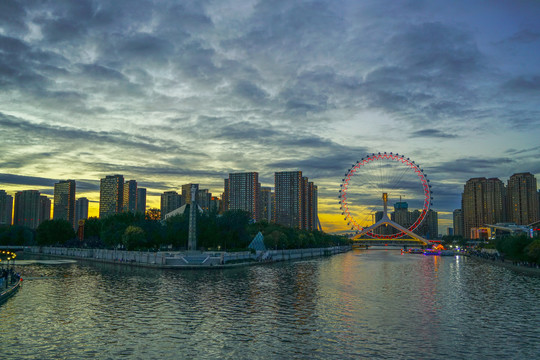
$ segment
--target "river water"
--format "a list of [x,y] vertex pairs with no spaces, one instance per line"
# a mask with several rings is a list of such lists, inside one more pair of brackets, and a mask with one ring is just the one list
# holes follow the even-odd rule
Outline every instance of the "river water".
[[386,359],[540,359],[540,278],[516,273],[510,270],[464,257],[431,257],[419,255],[401,255],[398,251],[357,250],[344,254],[305,261],[287,262],[223,270],[172,271],[83,262],[56,264],[30,264],[17,266],[25,280],[19,292],[0,307],[0,359],[193,359],[286,359],[293,358],[347,359],[351,358]]

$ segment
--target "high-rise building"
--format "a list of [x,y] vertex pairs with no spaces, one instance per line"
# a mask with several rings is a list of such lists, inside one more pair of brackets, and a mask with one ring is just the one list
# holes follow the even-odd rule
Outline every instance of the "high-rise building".
[[462,195],[462,206],[464,225],[464,238],[471,238],[471,229],[484,226],[485,222],[484,190],[486,178],[472,178],[467,181],[464,187],[464,191]]
[[425,234],[427,239],[437,239],[439,235],[438,228],[438,212],[434,211],[435,210],[430,209],[427,214],[426,218],[424,222],[427,228],[427,232]]
[[220,211],[221,207],[221,201],[218,197],[212,196],[210,200],[210,204],[209,209],[210,212],[214,212],[216,213]]
[[463,236],[466,238],[471,238],[471,229],[485,226],[487,224],[495,224],[506,220],[505,203],[505,191],[503,183],[498,178],[493,178],[487,179],[482,177],[480,178],[472,178],[467,181],[464,187],[464,191],[462,195],[462,206],[464,227],[463,228]]
[[75,204],[76,184],[74,180],[65,180],[54,184],[54,198],[53,219],[57,220],[60,219],[66,220],[73,226],[75,226]]
[[39,223],[44,222],[42,221],[50,220],[51,210],[51,201],[48,197],[44,195],[40,195],[39,212]]
[[260,204],[259,206],[260,214],[259,220],[265,220],[269,223],[273,221],[273,210],[274,194],[271,189],[271,187],[260,187],[260,198],[259,196]]
[[[20,191],[15,194],[14,209],[14,224],[17,225],[26,226],[35,230],[42,221],[50,219],[50,200],[48,200],[46,196],[41,196],[40,192],[36,190],[23,190],[25,191]],[[48,214],[47,211],[47,203],[48,205]]]
[[275,222],[286,226],[309,230],[319,229],[318,212],[318,187],[306,177],[303,177],[301,171],[293,171],[291,172],[275,172],[275,179],[274,208],[273,214]]
[[222,195],[222,201],[221,212],[224,212],[229,210],[229,179],[227,178],[225,179],[224,180],[224,191]]
[[455,209],[453,212],[453,223],[454,235],[457,236],[464,236],[464,222],[462,209]]
[[134,180],[129,180],[124,183],[123,204],[123,212],[130,212],[134,213],[137,209],[137,182]]
[[0,190],[0,225],[11,225],[12,223],[13,201],[13,197],[12,196],[7,194],[5,190]]
[[[194,185],[190,183],[191,184],[186,184],[182,185],[181,189],[182,189],[181,193],[182,197],[182,201],[183,201],[182,205],[191,203],[191,185]],[[198,187],[198,184],[194,184],[197,185]]]
[[307,213],[306,217],[307,217],[307,225],[306,229],[311,231],[319,229],[318,228],[318,187],[312,182],[307,182],[308,185],[306,189],[305,198]]
[[288,172],[275,172],[275,200],[274,215],[276,223],[290,227],[299,228],[303,228],[303,214],[304,208],[303,204],[304,182],[301,171],[292,171]]
[[204,212],[208,212],[210,207],[210,202],[212,197],[212,193],[210,193],[208,189],[199,189],[197,193],[197,203],[199,206]]
[[493,224],[500,223],[506,221],[506,190],[503,182],[497,178],[490,178],[486,180],[485,190],[485,194],[486,224]]
[[182,206],[182,196],[175,191],[165,191],[161,196],[161,220],[165,219],[165,215],[173,211]]
[[136,211],[144,214],[146,211],[146,192],[147,192],[146,188],[137,188],[137,200]]
[[406,228],[408,228],[412,225],[410,213],[408,209],[408,204],[407,202],[399,201],[401,202],[396,202],[394,205],[394,211],[392,215],[391,213],[391,219],[400,225]]
[[[427,213],[423,221],[413,232],[428,239],[434,239],[438,238],[438,214],[435,210],[430,209]],[[410,225],[414,224],[421,214],[421,210],[415,210],[411,212]]]
[[79,220],[84,220],[88,219],[89,200],[85,197],[81,197],[76,200],[75,205],[75,224],[78,225]]
[[123,175],[115,175],[111,176],[107,176],[101,179],[100,188],[100,200],[99,217],[102,218],[116,214],[121,213],[123,209],[124,180]]
[[531,173],[527,172],[528,173],[518,173],[514,174],[509,178],[507,187],[508,199],[508,220],[519,225],[528,225],[540,219],[538,197],[537,180]]
[[253,221],[258,221],[260,215],[259,210],[260,202],[259,204],[260,186],[258,179],[258,172],[249,172],[247,173],[233,173],[229,174],[228,185],[228,193],[226,197],[228,198],[228,210],[243,210],[249,212]]

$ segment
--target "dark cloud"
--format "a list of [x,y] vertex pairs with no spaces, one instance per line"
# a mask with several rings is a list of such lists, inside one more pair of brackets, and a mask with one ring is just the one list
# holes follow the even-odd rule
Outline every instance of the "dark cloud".
[[346,149],[342,148],[343,152],[330,152],[322,151],[320,155],[303,158],[291,158],[272,162],[267,164],[268,167],[276,169],[275,171],[294,171],[301,170],[310,176],[317,178],[333,177],[337,180],[339,180],[341,175],[349,168],[355,157],[366,152],[366,149],[362,148],[354,148]]
[[256,85],[248,81],[239,81],[234,88],[234,92],[240,96],[252,101],[258,103],[269,97],[268,93],[261,89]]
[[23,34],[27,32],[27,27],[25,22],[26,12],[21,2],[14,0],[5,0],[0,2],[0,22],[3,27],[13,32],[19,32]]
[[515,92],[524,93],[529,92],[536,95],[540,92],[540,76],[535,76],[527,77],[521,76],[516,78],[509,80],[502,85],[504,89],[514,93]]
[[423,129],[425,130],[420,130],[416,131],[411,134],[412,137],[426,137],[443,138],[448,138],[446,139],[458,137],[455,135],[446,133],[437,129]]
[[540,149],[540,146],[536,146],[534,147],[523,149],[517,150],[519,149],[509,149],[505,151],[505,152],[510,154],[514,156],[526,153],[534,152],[536,151],[537,153]]
[[[326,202],[346,168],[371,148],[380,149],[391,143],[396,148],[435,165],[427,170],[439,187],[451,186],[452,190],[435,198],[444,206],[453,206],[452,197],[460,191],[453,186],[472,176],[506,176],[516,168],[536,169],[538,165],[533,161],[540,117],[537,99],[540,86],[537,63],[540,31],[535,22],[540,7],[532,3],[505,13],[506,20],[521,27],[503,25],[487,5],[476,2],[464,9],[441,2],[342,1],[338,4],[325,1],[259,1],[252,4],[137,0],[129,1],[7,1],[0,1],[0,152],[0,164],[6,169],[53,172],[67,163],[77,163],[80,174],[127,173],[154,189],[175,185],[176,181],[201,178],[219,188],[227,172],[258,171],[265,184],[273,184],[273,171],[299,170],[320,182],[321,202]],[[492,145],[504,136],[505,147],[497,151]],[[95,182],[80,186],[95,190]],[[465,143],[459,141],[465,136],[472,141]]]
[[0,113],[0,126],[21,133],[32,134],[39,137],[39,141],[49,140],[58,141],[61,139],[65,141],[74,142],[82,141],[83,143],[104,144],[111,146],[138,149],[146,151],[159,153],[177,151],[181,150],[183,153],[191,155],[202,155],[202,154],[184,149],[179,145],[168,144],[162,141],[157,141],[153,138],[140,135],[129,135],[120,131],[96,131],[64,126],[52,125],[41,123],[33,123],[17,118]]
[[54,182],[55,184],[59,180],[46,178],[30,176],[17,175],[2,173],[0,173],[0,183],[13,184],[27,185],[34,186],[54,186]]
[[501,165],[506,165],[511,164],[515,161],[509,157],[504,157],[500,158],[461,158],[451,161],[444,162],[430,168],[433,172],[441,174],[442,173],[447,174],[451,173],[470,174],[471,176],[475,174],[482,173],[487,177],[491,177],[493,175],[489,175],[501,168]]
[[524,29],[513,34],[513,35],[506,39],[498,43],[514,43],[527,44],[536,42],[540,40],[540,32],[538,32],[532,31],[528,29]]

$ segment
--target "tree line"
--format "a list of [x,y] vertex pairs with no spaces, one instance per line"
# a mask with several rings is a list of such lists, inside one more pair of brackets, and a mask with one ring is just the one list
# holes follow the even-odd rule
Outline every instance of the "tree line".
[[[95,217],[90,218],[85,221],[82,239],[76,233],[69,222],[65,220],[48,220],[41,223],[35,231],[21,226],[9,226],[0,228],[0,245],[57,246],[92,248],[121,248],[129,250],[153,250],[166,249],[183,250],[187,248],[189,224],[189,204],[185,212],[162,221],[156,219],[153,213],[146,214],[126,212],[100,219]],[[263,222],[252,223],[250,213],[239,210],[232,210],[219,215],[215,212],[199,213],[197,217],[197,248],[204,249],[234,251],[245,250],[259,231],[263,234],[265,246],[270,249],[283,249],[325,247],[348,244],[348,240],[344,237],[326,234],[319,231],[308,231],[285,227],[278,224]]]
[[540,237],[531,238],[524,233],[517,235],[506,236],[496,239],[495,244],[496,249],[510,259],[518,261],[524,261],[533,262],[540,265]]

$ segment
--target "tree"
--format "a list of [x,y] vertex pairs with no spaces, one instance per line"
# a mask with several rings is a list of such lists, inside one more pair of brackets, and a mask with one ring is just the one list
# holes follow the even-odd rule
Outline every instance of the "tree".
[[148,210],[145,215],[146,220],[158,221],[161,220],[161,212],[159,209],[155,208],[152,208]]
[[38,227],[36,231],[37,235],[37,244],[40,246],[44,246],[58,244],[63,244],[67,241],[75,236],[75,232],[74,231],[71,223],[66,220],[62,219],[58,219],[54,220],[47,220],[41,223]]
[[503,237],[496,240],[496,248],[499,252],[504,254],[512,259],[519,260],[526,260],[527,256],[525,252],[525,248],[532,243],[532,239],[527,236],[526,234],[522,233],[522,234]]
[[533,242],[528,245],[525,249],[526,253],[530,260],[531,261],[540,264],[540,239],[535,239]]
[[122,242],[127,250],[134,250],[138,248],[144,247],[146,242],[146,237],[145,233],[143,229],[137,226],[130,225],[126,229],[122,237]]

